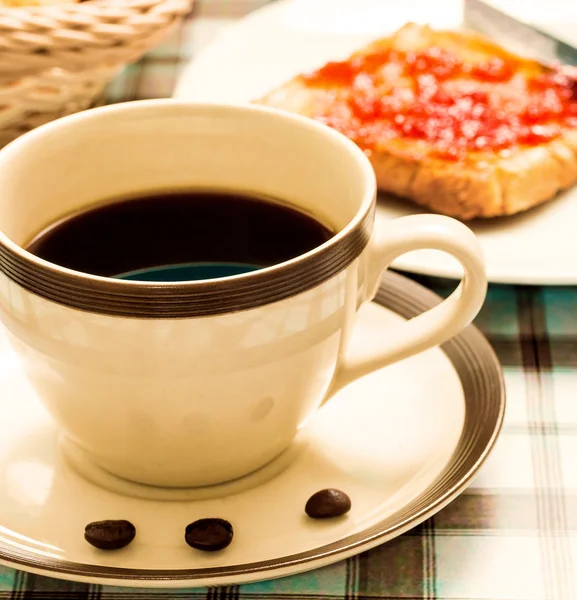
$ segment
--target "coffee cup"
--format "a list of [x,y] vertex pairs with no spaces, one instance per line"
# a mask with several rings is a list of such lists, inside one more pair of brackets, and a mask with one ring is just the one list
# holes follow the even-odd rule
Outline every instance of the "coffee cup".
[[[65,448],[79,448],[96,464],[116,476],[148,485],[175,487],[204,486],[231,480],[255,471],[285,451],[309,416],[343,386],[373,371],[448,340],[471,322],[483,304],[487,285],[481,251],[473,233],[460,222],[437,214],[400,217],[377,231],[374,227],[376,177],[365,154],[344,136],[313,120],[265,107],[193,104],[174,100],[151,100],[101,107],[59,119],[27,133],[0,151],[0,316],[34,389],[59,427]],[[122,280],[79,272],[45,260],[25,250],[31,239],[46,226],[105,199],[160,189],[188,189],[209,188],[262,194],[283,200],[330,223],[336,232],[328,241],[293,259],[244,274],[206,280],[162,283]],[[429,247],[452,254],[463,266],[464,276],[456,290],[436,307],[383,333],[378,347],[352,355],[347,350],[359,308],[374,297],[384,271],[402,253]]]

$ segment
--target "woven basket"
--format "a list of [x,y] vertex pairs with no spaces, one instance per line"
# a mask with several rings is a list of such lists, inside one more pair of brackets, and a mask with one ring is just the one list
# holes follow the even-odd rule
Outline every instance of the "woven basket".
[[65,115],[85,109],[97,103],[101,97],[105,87],[123,66],[136,60],[155,45],[191,10],[192,0],[92,0],[78,4],[65,4],[16,8],[0,8],[0,146],[4,145],[28,130]]

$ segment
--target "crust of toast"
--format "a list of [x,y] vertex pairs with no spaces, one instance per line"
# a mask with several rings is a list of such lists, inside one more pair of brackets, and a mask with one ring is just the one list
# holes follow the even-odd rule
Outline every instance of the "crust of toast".
[[[568,188],[577,182],[577,129],[566,129],[561,137],[533,147],[516,148],[506,157],[487,152],[477,152],[464,162],[451,162],[415,152],[416,145],[402,140],[387,143],[367,153],[374,169],[379,189],[407,199],[430,210],[464,220],[511,215],[525,210],[554,198],[560,191]],[[474,33],[452,32],[436,32],[427,27],[408,24],[391,37],[376,41],[354,55],[360,54],[391,46],[401,50],[420,50],[435,44],[456,52],[463,61],[479,62],[494,57],[520,59],[499,46]],[[310,88],[298,77],[273,90],[255,102],[313,117],[329,101],[333,90],[324,88]],[[537,74],[544,67],[535,61],[521,59],[519,73]]]

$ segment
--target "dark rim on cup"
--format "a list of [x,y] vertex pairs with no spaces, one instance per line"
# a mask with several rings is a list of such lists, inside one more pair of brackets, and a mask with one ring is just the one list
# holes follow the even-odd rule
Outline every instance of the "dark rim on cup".
[[[245,274],[210,280],[169,283],[152,283],[105,278],[86,274],[64,268],[38,258],[20,247],[0,231],[0,270],[10,279],[28,291],[53,302],[76,309],[109,315],[140,318],[177,318],[209,316],[254,308],[281,300],[310,290],[335,276],[358,258],[368,243],[373,227],[375,208],[375,186],[368,184],[365,193],[370,195],[359,200],[359,210],[351,221],[332,238],[317,248],[292,260]],[[357,146],[339,133],[304,117],[283,112],[282,116],[308,128],[323,128],[326,135],[353,155],[357,154],[361,168],[365,168],[369,183],[375,179],[369,162]],[[59,126],[63,119],[42,126],[30,132],[8,145],[1,153],[10,152],[40,136],[43,130]],[[69,122],[85,117],[86,112],[65,117]],[[253,111],[257,107],[233,107],[238,111]],[[118,109],[114,105],[93,111],[113,111]],[[273,109],[258,107],[260,112],[281,113]],[[139,101],[139,105],[151,104],[159,101]],[[217,109],[230,110],[231,106]]]

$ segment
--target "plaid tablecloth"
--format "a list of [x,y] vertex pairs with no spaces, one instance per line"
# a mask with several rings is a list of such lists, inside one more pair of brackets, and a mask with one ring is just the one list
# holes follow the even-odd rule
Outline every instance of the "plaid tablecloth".
[[[302,575],[255,584],[207,590],[130,590],[64,582],[0,567],[0,599],[105,599],[116,600],[134,598],[169,599],[199,598],[252,600],[363,599],[368,598],[466,600],[577,600],[577,287],[520,287],[491,285],[486,303],[476,322],[492,343],[504,366],[508,396],[508,406],[504,430],[492,455],[467,491],[440,513],[416,529],[380,547],[338,564]],[[190,19],[168,42],[125,71],[109,89],[110,102],[169,96],[183,66],[225,27],[252,10],[266,4],[268,0],[198,0]],[[422,277],[417,280],[445,294],[453,283]]]

